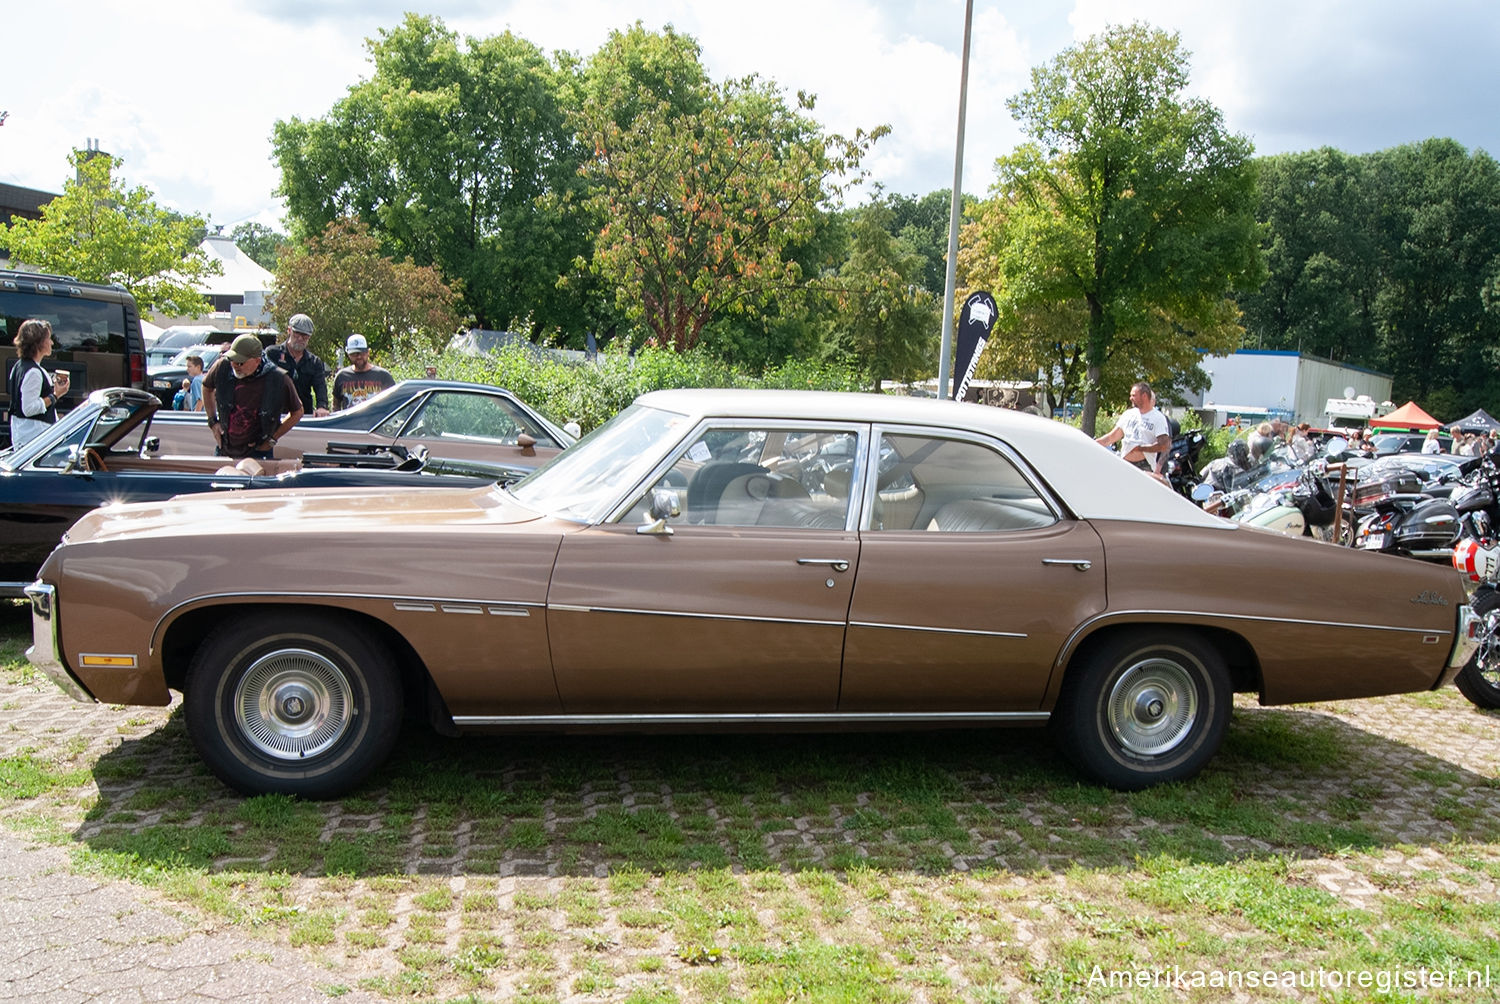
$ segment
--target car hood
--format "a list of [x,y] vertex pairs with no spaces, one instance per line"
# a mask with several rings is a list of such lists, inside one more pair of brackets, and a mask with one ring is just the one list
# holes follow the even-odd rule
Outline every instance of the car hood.
[[378,536],[416,525],[425,529],[532,522],[544,518],[493,486],[477,488],[325,488],[218,492],[175,497],[166,501],[109,505],[92,511],[69,530],[64,539],[69,544],[125,538],[182,537],[248,533],[304,534],[316,536],[344,533]]

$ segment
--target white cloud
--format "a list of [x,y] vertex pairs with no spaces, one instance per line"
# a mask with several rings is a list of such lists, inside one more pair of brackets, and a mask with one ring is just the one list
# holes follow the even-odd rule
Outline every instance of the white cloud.
[[[406,0],[154,0],[122,18],[117,4],[94,0],[55,0],[50,4],[16,4],[7,13],[6,81],[0,104],[11,115],[0,130],[0,181],[57,192],[66,174],[66,153],[95,136],[104,149],[125,159],[124,180],[152,188],[161,203],[230,225],[248,219],[279,224],[269,135],[277,119],[320,116],[369,70],[363,39],[400,22]],[[1231,129],[1249,134],[1263,153],[1331,145],[1358,153],[1441,134],[1500,153],[1492,102],[1500,77],[1492,51],[1500,9],[1477,0],[1442,0],[1430,5],[1354,0],[1077,0],[1072,6],[979,0],[975,14],[964,179],[964,190],[982,194],[993,180],[992,162],[1020,138],[1004,102],[1025,86],[1030,69],[1107,24],[1140,19],[1179,33],[1192,54],[1193,90],[1219,105]],[[510,29],[540,46],[589,56],[611,32],[640,20],[653,31],[669,23],[697,38],[715,77],[759,73],[793,93],[800,89],[818,94],[817,117],[836,132],[889,124],[893,132],[876,146],[866,165],[892,191],[918,195],[952,184],[963,0],[937,0],[917,6],[892,0],[766,0],[752,5],[668,0],[436,0],[424,6],[461,34],[487,35]]]

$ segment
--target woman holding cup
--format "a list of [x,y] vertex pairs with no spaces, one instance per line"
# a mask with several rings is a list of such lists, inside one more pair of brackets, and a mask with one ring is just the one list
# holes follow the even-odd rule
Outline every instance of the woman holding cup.
[[51,355],[53,348],[51,324],[45,320],[29,319],[21,324],[14,339],[19,359],[8,375],[9,419],[12,446],[19,445],[39,434],[57,419],[56,402],[68,392],[69,374],[63,370],[47,373],[40,361]]

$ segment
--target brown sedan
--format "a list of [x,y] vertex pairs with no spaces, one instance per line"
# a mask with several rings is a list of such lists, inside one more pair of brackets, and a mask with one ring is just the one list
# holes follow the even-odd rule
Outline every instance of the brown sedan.
[[31,586],[36,634],[30,658],[75,698],[122,704],[164,704],[181,689],[192,741],[219,777],[239,790],[329,797],[353,788],[390,753],[404,710],[415,710],[444,730],[871,727],[1054,723],[1064,750],[1090,778],[1125,789],[1192,776],[1219,747],[1237,690],[1273,704],[1418,691],[1445,685],[1472,649],[1472,615],[1453,569],[1274,535],[1211,517],[1068,426],[986,406],[862,395],[708,390],[651,393],[547,466],[511,488],[384,492],[325,490],[206,496],[98,510],[77,524]]

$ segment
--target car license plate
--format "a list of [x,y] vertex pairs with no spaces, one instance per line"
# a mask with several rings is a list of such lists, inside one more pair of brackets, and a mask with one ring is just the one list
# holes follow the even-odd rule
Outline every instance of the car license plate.
[[1363,540],[1361,546],[1366,549],[1383,549],[1386,545],[1389,536],[1386,532],[1368,534]]

